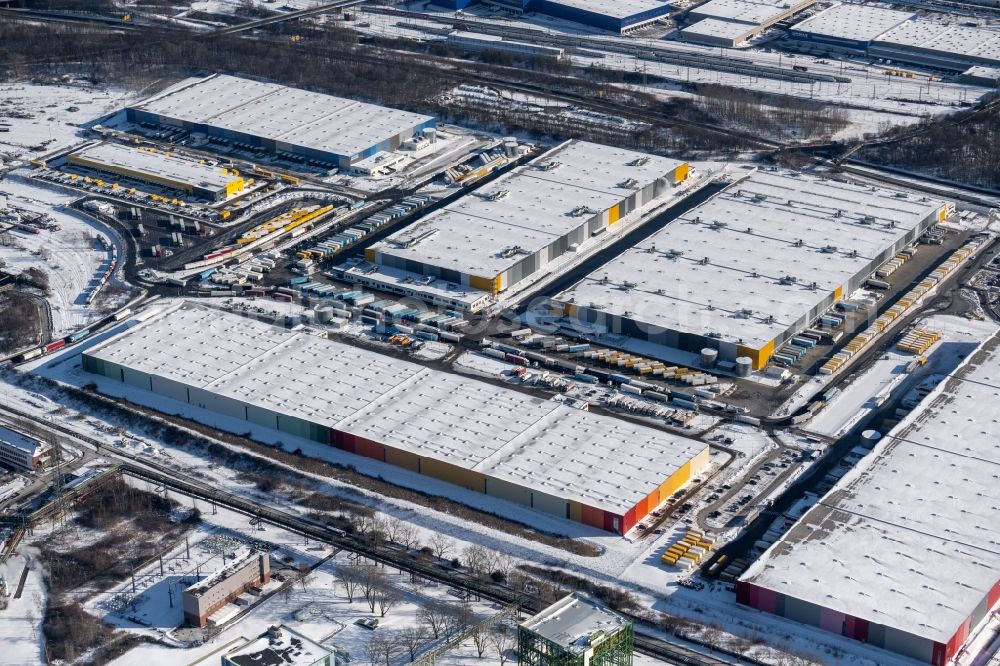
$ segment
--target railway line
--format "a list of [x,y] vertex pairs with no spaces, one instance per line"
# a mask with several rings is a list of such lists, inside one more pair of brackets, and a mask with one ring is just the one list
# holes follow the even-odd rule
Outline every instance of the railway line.
[[295,20],[314,17],[340,9],[343,9],[361,4],[365,0],[339,0],[341,1],[328,3],[318,6],[268,17],[230,27],[222,28],[216,31],[215,34],[234,34]]

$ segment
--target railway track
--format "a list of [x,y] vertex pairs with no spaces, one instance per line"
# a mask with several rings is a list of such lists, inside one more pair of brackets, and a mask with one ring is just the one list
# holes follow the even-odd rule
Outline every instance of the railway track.
[[269,26],[289,21],[317,16],[337,10],[361,4],[365,0],[340,0],[340,1],[269,17],[217,30],[214,34],[234,34]]

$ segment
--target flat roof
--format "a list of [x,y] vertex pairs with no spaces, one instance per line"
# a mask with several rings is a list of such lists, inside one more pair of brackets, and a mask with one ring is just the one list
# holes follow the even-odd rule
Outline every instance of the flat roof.
[[30,455],[34,455],[37,449],[41,446],[41,442],[20,432],[12,430],[0,425],[0,443],[17,449]]
[[335,268],[342,270],[347,278],[385,291],[402,290],[413,293],[418,293],[439,301],[447,300],[462,304],[467,310],[490,300],[490,295],[483,291],[437,278],[412,273],[386,266],[364,262],[356,265],[341,264]]
[[876,41],[882,43],[963,56],[992,60],[1000,62],[1000,32],[984,28],[942,24],[934,21],[917,19],[900,24],[881,35]]
[[[796,323],[836,289],[851,280],[865,266],[943,206],[942,201],[784,171],[755,171],[707,200],[556,296],[554,300],[590,307],[657,327],[706,335],[712,332],[719,340],[759,348]],[[795,277],[795,283],[780,284],[784,277]]]
[[571,593],[524,622],[520,626],[560,646],[567,651],[575,653],[582,653],[598,643],[603,636],[612,634],[629,624],[627,620],[594,600],[580,593]]
[[160,94],[130,108],[170,118],[260,137],[278,142],[345,156],[358,154],[382,141],[433,119],[432,117],[285,86],[217,74],[204,78],[188,79]]
[[102,143],[70,154],[70,158],[82,159],[97,164],[118,169],[124,169],[210,190],[223,190],[230,183],[240,178],[226,173],[221,168],[200,164],[196,161],[171,156],[164,153],[141,150],[114,143]]
[[236,556],[236,559],[229,562],[225,567],[210,574],[205,578],[194,583],[185,588],[185,593],[189,593],[193,596],[200,597],[211,588],[229,578],[239,571],[246,567],[251,560],[258,561],[261,556],[267,557],[267,554],[253,549],[250,549]]
[[713,18],[705,18],[681,30],[681,34],[687,37],[705,36],[730,39],[737,41],[751,32],[756,30],[757,26],[751,24]]
[[225,658],[238,666],[312,666],[321,659],[332,654],[332,651],[299,633],[282,624],[276,631],[271,630],[242,646],[225,654]]
[[710,0],[705,3],[691,9],[689,13],[694,16],[703,16],[757,25],[767,22],[789,11],[796,3],[792,3],[787,0]]
[[982,408],[1000,401],[1000,357],[995,350],[959,370],[891,432],[779,541],[751,566],[740,580],[812,603],[946,644],[1000,579],[1000,481],[1000,454],[995,435],[1000,419],[995,410]]
[[912,12],[893,10],[869,5],[853,4],[837,4],[792,26],[791,30],[821,36],[861,42],[873,41],[888,30],[917,16]]
[[611,3],[604,0],[548,0],[549,3],[620,19],[626,19],[638,14],[658,10],[670,10],[670,5],[664,0],[615,0]]
[[188,302],[173,311],[153,318],[87,351],[87,355],[266,409],[312,422],[569,500],[621,514],[634,506],[680,467],[707,447],[704,443],[622,420],[568,407],[563,404],[301,332],[296,332]]
[[[574,218],[573,211],[582,207],[595,211],[604,211],[685,163],[681,161],[587,142],[572,141],[549,151],[529,164],[518,168],[373,246],[381,253],[482,277],[490,278],[509,269],[530,254],[537,252],[581,225],[592,213]],[[515,247],[523,251],[504,257],[502,252]]]

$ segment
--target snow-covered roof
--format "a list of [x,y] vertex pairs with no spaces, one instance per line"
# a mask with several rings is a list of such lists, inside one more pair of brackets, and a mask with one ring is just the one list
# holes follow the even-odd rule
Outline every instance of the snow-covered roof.
[[580,593],[573,593],[564,597],[521,624],[521,627],[546,639],[569,652],[582,653],[599,644],[603,639],[616,633],[629,624],[627,620],[590,598]]
[[986,359],[977,359],[946,381],[940,392],[925,398],[924,406],[880,440],[876,447],[782,538],[748,569],[741,580],[779,593],[946,644],[1000,580],[1000,450],[997,439],[1000,414],[984,406],[997,404],[1000,399],[1000,357],[994,350]]
[[150,176],[180,184],[190,185],[209,190],[224,190],[228,184],[238,180],[237,176],[230,175],[220,168],[208,166],[191,160],[174,157],[163,153],[134,149],[117,143],[103,143],[72,153],[69,157],[70,162],[99,169],[120,173],[124,170],[135,172],[139,176]]
[[788,0],[711,0],[690,10],[689,15],[707,17],[756,25],[767,23],[787,12],[795,5],[807,6],[811,3],[798,0],[792,2]]
[[431,121],[432,117],[285,86],[217,74],[204,78],[188,79],[162,93],[130,108],[165,117],[260,137],[278,142],[279,149],[283,143],[345,156],[354,156],[383,141],[421,124]]
[[332,651],[284,625],[270,629],[259,637],[236,649],[225,654],[223,663],[238,666],[313,666],[325,657],[330,656]]
[[188,302],[171,313],[155,317],[87,351],[87,355],[190,387],[211,393],[467,469],[561,498],[623,515],[705,447],[704,443],[619,419],[576,409],[552,401],[300,332],[295,332]]
[[686,39],[695,39],[702,37],[730,39],[737,42],[758,28],[751,24],[713,18],[705,18],[679,31]]
[[912,12],[894,10],[870,5],[856,4],[837,4],[792,26],[790,30],[821,36],[861,42],[866,42],[874,40],[887,31],[912,18],[916,15]]
[[[658,327],[706,335],[714,332],[720,340],[759,348],[798,322],[838,288],[846,284],[878,256],[942,208],[943,201],[783,171],[756,171],[684,214],[557,296],[556,301],[590,307]],[[786,277],[796,278],[794,282],[780,283]]]
[[[574,140],[554,149],[531,163],[516,169],[388,238],[374,247],[382,254],[489,278],[503,272],[582,225],[594,212],[574,217],[573,212],[584,207],[596,212],[605,211],[658,179],[666,178],[684,162],[628,150]],[[515,247],[521,250],[504,256],[503,251]]]
[[1000,62],[1000,31],[977,27],[943,24],[933,21],[919,19],[915,21],[907,21],[887,31],[878,38],[877,42],[892,45],[897,45],[911,48]]
[[615,0],[611,3],[604,0],[548,0],[550,4],[586,11],[618,19],[627,19],[633,16],[652,11],[661,10],[665,13],[671,8],[665,0]]
[[0,444],[19,450],[33,456],[36,452],[42,446],[41,442],[22,433],[0,426]]

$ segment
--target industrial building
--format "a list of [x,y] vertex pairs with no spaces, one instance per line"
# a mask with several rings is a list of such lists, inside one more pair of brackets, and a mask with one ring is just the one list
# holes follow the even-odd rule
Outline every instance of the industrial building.
[[436,370],[299,331],[293,331],[191,303],[181,304],[83,352],[85,370],[129,385],[132,399],[141,401],[139,389],[202,409],[195,417],[211,425],[243,431],[251,424],[327,445],[601,529],[623,534],[706,467],[710,451],[704,443],[461,376]]
[[736,584],[739,603],[875,645],[928,664],[945,665],[959,652],[980,623],[1000,604],[1000,540],[995,527],[1000,524],[1000,450],[996,445],[997,412],[987,406],[997,404],[1000,358],[994,350],[985,360],[970,354],[972,364],[958,370],[874,447],[841,481],[750,567]]
[[448,45],[471,51],[500,51],[536,57],[542,57],[563,58],[565,49],[555,47],[510,40],[494,35],[481,34],[455,31],[447,35],[446,40]]
[[209,624],[211,615],[250,589],[256,587],[262,587],[270,581],[270,572],[269,555],[265,552],[252,550],[228,564],[225,568],[186,588],[181,596],[185,622],[192,626],[203,627]]
[[[663,19],[669,14],[671,7],[665,0],[617,0],[610,2],[599,0],[493,0],[490,4],[507,8],[517,12],[535,12],[562,19],[621,34],[637,29]],[[434,4],[457,10],[478,4],[481,0],[430,0]]]
[[212,201],[223,200],[240,192],[244,186],[243,179],[225,169],[205,165],[195,161],[176,157],[147,148],[136,149],[114,143],[102,143],[68,155],[67,160],[69,165],[83,167],[116,177],[123,177],[180,191],[192,196]]
[[919,17],[914,12],[893,10],[869,5],[853,4],[837,4],[791,27],[789,33],[791,38],[845,50],[861,52],[868,56],[958,72],[964,71],[971,65],[1000,65],[1000,32],[980,27],[946,24]]
[[0,464],[23,471],[31,472],[40,469],[51,456],[51,448],[47,444],[20,432],[0,426]]
[[688,177],[689,165],[684,162],[591,143],[574,141],[563,144],[528,163],[365,250],[369,262],[421,275],[430,276],[493,294],[507,290],[542,270],[567,253],[575,252],[583,242],[615,225],[625,223],[626,217],[666,194]]
[[518,626],[518,664],[524,666],[632,666],[634,636],[632,623],[584,594],[574,592],[551,605]]
[[716,349],[719,361],[732,362],[739,357],[748,357],[756,369],[764,367],[776,349],[812,323],[830,307],[856,290],[878,267],[946,215],[946,203],[923,197],[777,170],[753,170],[554,298],[566,316],[586,322],[597,330],[636,340],[696,353],[705,348]]
[[288,154],[345,168],[378,152],[396,150],[402,142],[436,125],[436,120],[431,117],[275,84],[221,75],[188,79],[149,99],[126,109],[128,121],[175,127],[263,150]]
[[730,47],[759,35],[771,26],[796,14],[812,6],[817,0],[799,0],[795,3],[784,0],[710,0],[689,10],[688,17],[694,23],[681,31],[681,35],[687,40],[716,45]]
[[334,666],[333,652],[327,648],[284,625],[270,627],[264,634],[252,641],[244,639],[245,643],[240,646],[225,653],[222,657],[222,666]]

